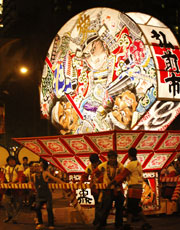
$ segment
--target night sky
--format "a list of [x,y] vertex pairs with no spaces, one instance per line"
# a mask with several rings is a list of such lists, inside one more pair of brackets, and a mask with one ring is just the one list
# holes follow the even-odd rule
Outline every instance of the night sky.
[[[145,1],[131,0],[127,1],[113,0],[87,0],[83,2],[76,0],[25,0],[10,0],[11,3],[8,20],[4,19],[5,27],[0,33],[0,103],[5,105],[6,119],[6,134],[0,135],[0,145],[9,146],[13,145],[12,137],[22,137],[41,136],[54,135],[58,134],[54,127],[46,120],[41,118],[39,100],[39,91],[38,87],[40,82],[45,58],[49,47],[55,35],[62,26],[72,17],[84,10],[95,7],[108,7],[116,9],[122,12],[139,12],[146,13],[155,17],[165,23],[174,33],[178,41],[180,41],[179,33],[180,19],[180,1],[170,0],[159,1],[157,0]],[[17,70],[20,63],[26,65],[31,69],[27,77],[21,77]],[[168,129],[180,129],[179,119],[179,115]]]

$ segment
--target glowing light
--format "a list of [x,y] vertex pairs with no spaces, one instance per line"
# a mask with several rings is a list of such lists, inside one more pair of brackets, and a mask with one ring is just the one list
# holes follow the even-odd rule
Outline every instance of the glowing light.
[[24,75],[27,74],[28,70],[28,68],[23,66],[24,67],[20,67],[20,73]]

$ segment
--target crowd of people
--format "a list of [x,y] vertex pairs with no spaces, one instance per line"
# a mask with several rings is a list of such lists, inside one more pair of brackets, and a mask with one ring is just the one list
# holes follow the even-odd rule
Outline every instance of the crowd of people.
[[[143,176],[142,167],[140,163],[137,159],[137,150],[134,148],[130,148],[128,152],[129,163],[125,166],[117,160],[117,152],[112,150],[108,152],[108,161],[101,163],[97,154],[91,154],[90,159],[91,164],[87,168],[81,178],[81,183],[87,181],[89,176],[91,176],[91,181],[90,181],[92,192],[95,202],[95,217],[93,223],[96,230],[100,230],[104,228],[107,224],[107,219],[114,202],[116,211],[115,214],[115,228],[120,230],[122,229],[126,230],[130,230],[133,218],[138,216],[142,222],[142,229],[151,229],[152,226],[148,223],[146,218],[142,211],[141,204],[141,199],[143,188]],[[94,188],[94,183],[103,183],[107,185],[107,188],[103,190],[98,190]],[[122,184],[125,180],[128,184],[128,190],[127,195],[125,200],[124,192]],[[123,212],[126,202],[127,222],[123,224]]]
[[36,229],[40,229],[44,228],[41,210],[43,205],[46,204],[47,211],[48,215],[48,229],[54,229],[54,219],[52,203],[52,194],[48,186],[48,181],[54,181],[58,183],[65,183],[61,179],[53,175],[52,174],[48,162],[42,159],[38,162],[28,162],[28,157],[23,157],[23,161],[22,164],[19,164],[14,156],[10,155],[6,160],[7,164],[2,167],[1,166],[0,183],[33,183],[35,188],[36,189],[20,189],[16,190],[12,189],[1,190],[0,196],[1,204],[5,207],[6,217],[3,221],[5,223],[11,222],[15,224],[17,223],[18,216],[23,205],[31,207],[35,211],[35,215]]
[[[138,216],[142,223],[142,230],[151,229],[151,225],[147,221],[141,207],[141,199],[143,188],[143,178],[142,167],[140,163],[137,159],[137,151],[135,148],[131,148],[128,152],[129,163],[125,166],[117,160],[117,152],[112,150],[109,151],[107,156],[108,160],[104,162],[100,161],[98,154],[91,154],[89,159],[90,163],[83,174],[81,175],[80,184],[90,181],[91,191],[95,201],[95,215],[93,223],[94,229],[99,230],[104,228],[107,224],[107,219],[113,206],[116,210],[115,215],[115,229],[123,230],[130,230],[133,218]],[[48,229],[54,229],[54,220],[52,200],[52,193],[48,186],[48,182],[52,181],[63,184],[68,182],[67,177],[62,172],[57,176],[53,175],[54,173],[50,170],[48,162],[44,160],[41,160],[37,163],[32,162],[28,163],[28,158],[24,156],[22,164],[17,164],[14,156],[9,156],[7,159],[7,165],[2,168],[1,172],[0,182],[12,183],[23,182],[33,183],[35,188],[34,190],[19,190],[7,189],[3,194],[3,202],[6,213],[5,223],[12,221],[13,223],[17,223],[18,214],[22,204],[27,205],[34,205],[36,224],[36,229],[42,229],[44,228],[41,210],[44,204],[46,205],[48,216]],[[128,183],[128,191],[125,197],[122,183],[124,182]],[[97,189],[95,184],[102,183],[106,184],[106,189]],[[124,209],[127,213],[127,222],[123,223]]]

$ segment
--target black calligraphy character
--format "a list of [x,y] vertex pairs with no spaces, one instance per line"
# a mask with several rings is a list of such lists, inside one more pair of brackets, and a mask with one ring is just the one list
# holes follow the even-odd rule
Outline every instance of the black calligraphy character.
[[173,72],[172,71],[172,76],[165,79],[165,82],[170,82],[169,87],[169,92],[171,93],[173,90],[173,96],[177,95],[176,94],[176,91],[179,95],[180,91],[180,87],[179,83],[180,81],[180,77],[176,77],[175,73]]
[[[178,60],[178,58],[176,54],[171,53],[171,52],[170,50],[166,50],[168,51],[163,53],[165,54],[161,56],[164,60],[165,58],[166,67],[166,71],[169,71],[167,70],[173,71],[179,73]],[[175,71],[174,69],[175,67]]]
[[88,204],[91,204],[92,200],[92,198],[88,197],[88,191],[83,189],[83,190],[80,191],[79,194],[80,195],[77,200],[79,200],[77,201],[81,204],[82,203]]
[[[153,38],[156,38],[156,40],[159,40],[159,46],[162,47],[170,48],[174,49],[174,47],[169,41],[167,44],[166,35],[162,32],[160,30],[158,34],[154,29],[150,32],[154,35],[150,36]],[[163,39],[160,38],[161,36],[162,38]]]

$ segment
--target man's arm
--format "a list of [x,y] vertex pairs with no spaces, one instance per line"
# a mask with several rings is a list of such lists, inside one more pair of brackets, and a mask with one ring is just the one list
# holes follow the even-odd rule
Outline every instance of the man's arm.
[[87,173],[83,173],[85,174],[82,174],[80,181],[80,183],[83,183],[88,181],[89,174]]
[[122,183],[126,178],[129,174],[130,175],[131,172],[126,168],[124,168],[122,172],[123,173],[120,173],[117,175],[116,176],[112,182],[111,182],[109,186],[113,184],[115,185],[119,184],[123,184]]
[[46,171],[46,176],[50,178],[54,181],[61,184],[65,184],[65,182],[64,182],[60,179],[56,177],[53,176],[50,172]]

